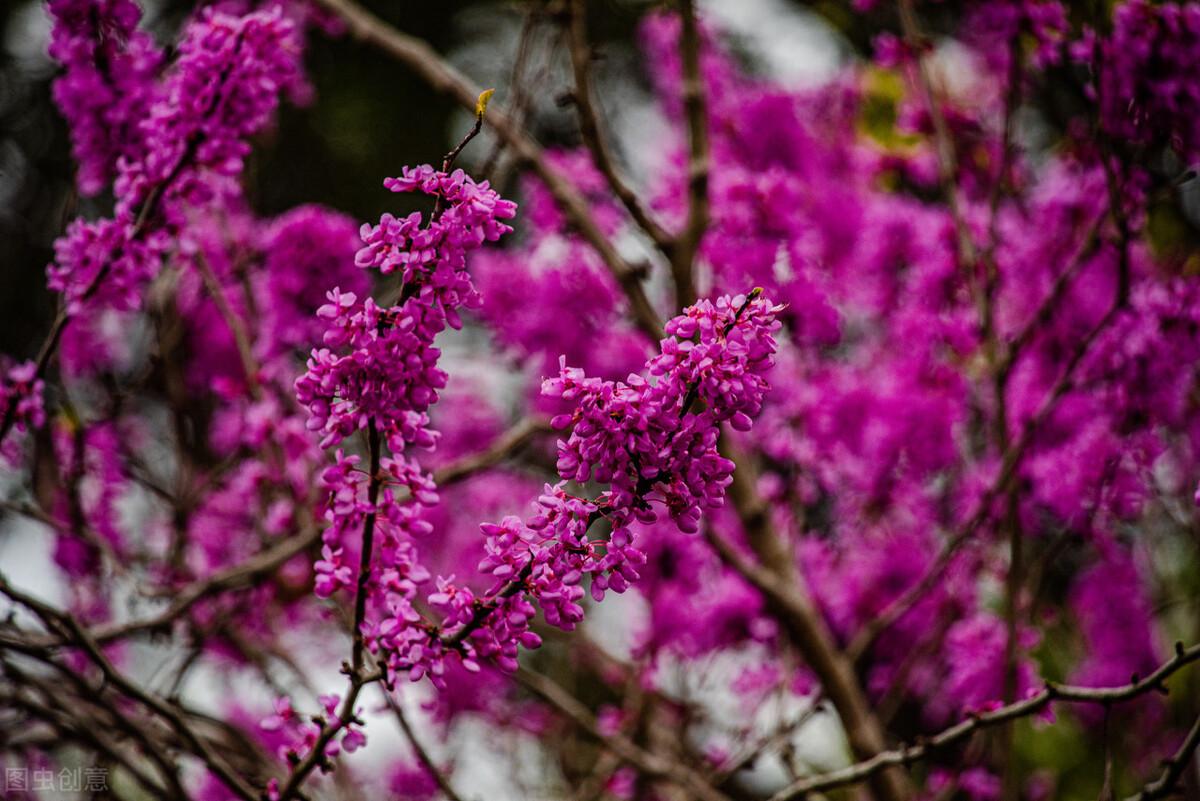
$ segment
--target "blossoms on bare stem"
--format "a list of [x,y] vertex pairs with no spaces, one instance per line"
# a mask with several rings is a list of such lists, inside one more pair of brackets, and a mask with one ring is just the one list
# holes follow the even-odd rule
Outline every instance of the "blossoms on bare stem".
[[[318,743],[323,726],[333,726],[340,733],[340,737],[329,738],[323,750],[324,757],[331,759],[343,752],[352,753],[366,745],[366,737],[359,725],[359,709],[350,720],[342,720],[339,716],[340,697],[336,694],[325,694],[318,697],[322,713],[314,716],[307,716],[294,709],[290,699],[286,697],[276,699],[273,713],[259,721],[259,728],[265,732],[273,733],[280,741],[277,747],[277,756],[286,763],[294,763],[310,752]],[[277,783],[273,790],[268,788],[268,797],[279,798]]]
[[[442,619],[429,621],[414,605],[432,573],[421,563],[417,543],[430,531],[420,512],[438,502],[434,482],[404,453],[409,447],[432,448],[437,442],[427,414],[446,381],[433,340],[445,327],[458,325],[457,308],[478,304],[466,266],[465,254],[503,235],[516,206],[459,170],[448,174],[423,165],[385,183],[392,191],[419,191],[439,199],[438,212],[427,220],[417,211],[402,220],[385,214],[377,226],[363,225],[357,264],[402,278],[401,301],[388,309],[335,288],[317,314],[327,323],[323,348],[315,350],[295,389],[326,449],[368,429],[386,443],[391,455],[381,458],[373,476],[362,470],[359,457],[340,451],[322,478],[329,489],[322,559],[316,564],[316,592],[325,598],[356,585],[352,555],[363,547],[358,535],[369,523],[381,544],[378,553],[368,554],[367,613],[362,625],[365,644],[394,672],[440,684],[451,652],[470,670],[483,658],[509,670],[515,669],[519,646],[536,647],[541,640],[528,628],[539,607],[549,624],[571,630],[583,617],[584,580],[590,576],[592,597],[600,601],[607,590],[622,592],[635,580],[644,557],[633,545],[630,523],[657,519],[656,503],[684,530],[695,532],[702,509],[720,506],[734,466],[717,452],[717,438],[723,421],[745,431],[760,408],[774,352],[777,308],[755,294],[700,302],[669,323],[660,354],[624,382],[602,381],[562,365],[559,377],[544,382],[543,394],[576,405],[576,412],[556,419],[555,426],[572,428],[558,455],[561,483],[547,487],[528,521],[514,516],[482,525],[487,555],[478,567],[496,583],[484,594],[440,576],[424,600]],[[594,501],[570,492],[567,482],[594,479],[610,487]],[[602,517],[612,526],[608,538],[590,539],[591,526]]]
[[421,191],[444,203],[441,213],[426,220],[417,212],[401,220],[385,214],[377,226],[364,225],[357,263],[385,274],[399,272],[404,288],[397,305],[386,308],[335,288],[316,315],[325,322],[324,347],[313,351],[305,374],[296,381],[296,397],[309,411],[309,429],[322,433],[321,447],[334,447],[356,433],[370,430],[384,442],[391,454],[380,458],[376,474],[368,476],[359,466],[359,457],[337,450],[336,462],[322,477],[329,490],[322,558],[315,566],[317,593],[325,598],[352,585],[357,572],[350,557],[362,549],[358,537],[369,520],[379,544],[377,553],[370,554],[368,614],[362,630],[368,649],[409,666],[423,662],[419,654],[434,650],[427,625],[413,606],[419,587],[430,579],[429,571],[419,562],[415,542],[430,533],[431,526],[421,518],[421,510],[438,503],[436,488],[430,477],[405,452],[411,447],[431,450],[437,442],[426,413],[447,381],[433,340],[447,327],[460,327],[459,307],[478,305],[478,298],[466,269],[466,254],[511,230],[503,221],[515,215],[515,205],[459,170],[447,174],[426,166],[405,170],[400,178],[388,179],[387,188],[398,192]]
[[[529,629],[533,609],[523,596],[534,599],[549,624],[569,631],[583,619],[584,577],[590,577],[591,596],[599,602],[609,590],[620,593],[637,580],[646,556],[634,546],[633,522],[654,523],[663,511],[682,530],[695,532],[702,510],[720,507],[734,466],[717,451],[720,423],[734,421],[745,430],[760,408],[776,346],[777,315],[780,309],[755,293],[698,302],[668,323],[660,354],[646,363],[644,370],[656,382],[634,373],[624,383],[594,379],[562,363],[559,376],[543,381],[543,395],[575,404],[575,411],[555,418],[553,426],[572,430],[559,444],[559,483],[545,488],[534,515],[524,521],[511,515],[498,524],[483,524],[487,553],[479,568],[496,579],[483,608],[500,607],[481,622],[477,609],[460,601],[442,623],[445,633],[462,640],[467,659],[486,656],[508,671],[516,668],[517,644],[531,647],[541,642]],[[580,498],[570,491],[570,482],[592,481],[610,485],[595,499]],[[611,526],[608,538],[589,539],[590,528],[601,517]],[[454,597],[441,587],[441,597]]]

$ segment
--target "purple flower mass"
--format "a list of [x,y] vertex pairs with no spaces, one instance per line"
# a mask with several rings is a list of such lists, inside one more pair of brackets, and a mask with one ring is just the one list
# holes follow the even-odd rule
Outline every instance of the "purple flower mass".
[[[1195,173],[1200,144],[1200,2],[1005,0],[823,3],[768,32],[754,8],[685,0],[621,11],[644,58],[588,34],[600,6],[585,1],[479,13],[529,16],[512,48],[514,63],[461,59],[500,87],[495,104],[414,34],[424,16],[393,26],[352,0],[236,1],[143,7],[134,0],[47,0],[49,87],[74,168],[68,219],[43,241],[53,314],[39,340],[0,356],[0,729],[5,792],[36,799],[41,779],[92,759],[120,795],[205,801],[365,798],[916,799],[1006,801],[1194,795],[1200,704],[1194,679],[1200,458],[1200,232]],[[382,85],[345,52],[376,47],[472,114],[451,119],[449,153],[409,152],[358,118]],[[829,44],[828,70],[796,81],[774,45],[811,57],[796,25]],[[332,154],[329,164],[280,164],[299,150]],[[387,162],[397,177],[347,180]]]

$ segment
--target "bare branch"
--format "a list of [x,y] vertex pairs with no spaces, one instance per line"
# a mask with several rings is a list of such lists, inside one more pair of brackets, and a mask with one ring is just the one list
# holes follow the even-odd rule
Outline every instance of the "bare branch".
[[676,293],[676,306],[681,309],[695,301],[694,262],[709,221],[709,201],[708,194],[710,163],[710,152],[707,107],[700,64],[700,40],[694,0],[680,0],[681,33],[680,44],[683,71],[682,82],[683,102],[688,131],[689,150],[688,167],[688,212],[687,221],[672,253],[672,272]]
[[433,777],[438,786],[449,801],[463,801],[462,797],[458,794],[449,781],[432,759],[428,752],[418,739],[401,706],[386,688],[381,688],[381,693],[388,706],[391,710],[418,760],[429,774]]
[[144,691],[114,667],[88,632],[72,615],[55,609],[12,587],[4,577],[0,576],[0,592],[34,612],[49,629],[59,631],[71,644],[81,648],[99,669],[107,682],[125,695],[141,704],[168,722],[177,734],[233,792],[246,801],[257,801],[257,792],[229,767],[225,760],[212,749],[207,742],[193,731],[179,712],[165,701]]
[[492,467],[517,453],[539,435],[552,430],[547,419],[539,417],[528,417],[518,422],[504,432],[486,449],[458,460],[435,472],[433,477],[436,484],[442,486],[460,481],[480,471]]
[[597,113],[593,104],[590,71],[592,50],[587,39],[586,18],[586,0],[573,0],[570,11],[570,50],[575,82],[574,98],[579,120],[581,134],[597,168],[605,178],[611,190],[624,206],[632,219],[664,253],[669,254],[674,240],[671,234],[662,227],[646,208],[614,163],[606,141],[600,129]]
[[[1185,649],[1179,644],[1174,657],[1145,678],[1123,686],[1102,688],[1080,687],[1048,683],[1042,691],[1031,697],[995,710],[970,717],[917,744],[881,753],[870,759],[837,771],[797,781],[775,794],[769,801],[790,801],[812,792],[823,791],[859,783],[890,767],[908,765],[924,759],[927,754],[961,741],[979,730],[1036,714],[1055,702],[1112,704],[1127,701],[1153,691],[1161,691],[1165,680],[1183,667],[1200,659],[1200,644]],[[1191,748],[1184,752],[1184,762],[1196,747],[1200,734],[1195,726],[1184,743]]]
[[1200,743],[1200,718],[1197,718],[1180,746],[1173,756],[1166,760],[1161,774],[1157,779],[1144,786],[1140,792],[1130,797],[1127,801],[1153,801],[1171,796],[1180,781],[1187,767],[1191,762]]
[[[825,693],[839,714],[852,748],[860,760],[872,757],[886,748],[883,729],[873,712],[854,672],[853,661],[839,649],[820,612],[809,597],[795,568],[794,556],[771,524],[769,507],[758,492],[753,466],[743,454],[732,453],[736,467],[728,493],[758,561],[749,560],[708,528],[708,539],[723,561],[762,592],[770,608],[783,625],[784,630],[820,681]],[[873,777],[872,790],[882,801],[895,801],[910,796],[907,779],[900,771],[889,770]],[[721,451],[731,455],[732,449],[726,438]]]
[[688,791],[693,797],[707,801],[731,801],[726,795],[711,785],[698,773],[683,763],[664,759],[643,749],[622,734],[606,735],[600,731],[594,718],[588,709],[568,692],[550,678],[525,668],[520,668],[515,677],[524,686],[556,708],[577,726],[623,760],[649,776],[667,779]]

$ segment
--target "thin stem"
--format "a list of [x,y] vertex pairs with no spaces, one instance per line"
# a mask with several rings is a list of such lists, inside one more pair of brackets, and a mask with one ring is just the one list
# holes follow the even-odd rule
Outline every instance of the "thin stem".
[[425,769],[433,778],[439,788],[449,801],[463,801],[448,779],[438,767],[420,741],[406,716],[402,707],[385,688],[381,687],[381,694],[397,721],[418,760]]
[[[929,754],[964,740],[979,730],[1037,714],[1055,702],[1112,704],[1124,702],[1151,692],[1162,692],[1166,679],[1182,668],[1200,659],[1200,644],[1186,649],[1177,643],[1175,656],[1145,678],[1126,685],[1100,688],[1060,685],[1048,682],[1043,690],[1027,699],[1004,706],[989,712],[974,715],[916,744],[880,753],[872,758],[840,770],[796,781],[773,796],[769,801],[790,801],[810,793],[857,784],[890,767],[910,765],[925,758]],[[1191,747],[1185,754],[1194,753],[1197,743],[1190,741],[1200,737],[1195,725],[1185,744]]]
[[381,484],[380,471],[382,441],[375,419],[371,419],[368,425],[368,440],[370,480],[368,488],[368,505],[370,509],[364,521],[359,568],[357,582],[353,631],[352,667],[356,675],[362,670],[364,654],[364,638],[362,632],[370,580],[374,533],[377,517],[377,504]]
[[380,472],[382,441],[376,422],[373,417],[369,422],[367,432],[371,481],[368,487],[368,505],[370,509],[364,520],[359,569],[357,578],[352,637],[352,649],[351,664],[345,669],[349,677],[349,689],[335,720],[324,722],[313,746],[301,761],[294,766],[280,792],[280,801],[287,801],[296,795],[300,787],[314,769],[327,761],[326,747],[339,732],[355,719],[355,704],[364,685],[382,678],[381,674],[366,674],[364,670],[365,644],[362,628],[365,620],[368,591],[370,583],[374,533],[376,528],[378,498],[381,484]]
[[593,103],[590,74],[591,48],[587,38],[586,17],[586,0],[572,0],[569,16],[570,50],[575,83],[574,99],[582,137],[592,156],[594,164],[604,177],[614,195],[618,198],[634,221],[664,253],[669,254],[674,242],[672,235],[662,227],[645,206],[615,165],[607,142],[600,129],[597,112]]
[[234,310],[219,280],[202,252],[197,252],[194,262],[208,292],[234,338],[240,361],[251,395],[256,399],[261,399],[261,384],[259,378],[259,367],[253,353],[253,349],[245,326]]
[[696,298],[694,283],[694,262],[709,221],[709,193],[710,152],[707,105],[700,62],[701,39],[698,27],[694,0],[680,0],[681,35],[680,44],[683,71],[682,82],[683,102],[688,131],[688,214],[686,224],[673,249],[671,263],[676,305],[679,309],[690,305]]
[[1127,801],[1155,801],[1172,795],[1183,776],[1185,770],[1192,761],[1200,742],[1200,717],[1198,717],[1174,755],[1166,760],[1163,771],[1157,779],[1144,786],[1140,792],[1130,797]]

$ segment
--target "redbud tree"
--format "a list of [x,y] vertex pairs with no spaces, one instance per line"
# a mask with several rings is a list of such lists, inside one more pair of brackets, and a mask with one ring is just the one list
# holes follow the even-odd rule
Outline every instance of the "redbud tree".
[[[797,85],[760,66],[710,5],[681,0],[639,9],[638,46],[660,124],[653,135],[616,136],[586,1],[529,2],[519,50],[544,49],[543,86],[517,68],[477,88],[433,48],[350,0],[201,2],[169,30],[147,27],[137,0],[48,0],[54,100],[68,129],[77,191],[91,209],[61,227],[45,277],[58,309],[41,342],[0,362],[0,494],[7,531],[45,543],[53,575],[11,557],[0,568],[0,749],[7,798],[47,798],[83,768],[91,797],[193,799],[801,799],[1152,799],[1198,792],[1200,542],[1200,265],[1194,164],[1200,156],[1200,2],[868,1],[816,4],[854,51],[831,76]],[[247,161],[286,105],[317,105],[304,55],[328,36],[379,50],[466,110],[448,153],[394,153],[394,211],[365,222],[316,203],[266,217],[247,191]],[[554,91],[573,116],[572,146],[544,146],[528,127],[529,95]]]

